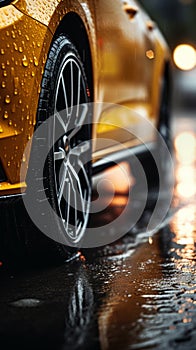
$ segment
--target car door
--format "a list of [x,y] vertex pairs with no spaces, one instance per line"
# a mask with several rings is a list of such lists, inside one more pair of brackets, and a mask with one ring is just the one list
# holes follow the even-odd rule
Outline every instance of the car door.
[[134,134],[134,127],[137,132],[140,128],[141,119],[136,118],[138,114],[142,114],[144,118],[149,118],[151,114],[150,108],[151,80],[153,65],[153,59],[149,59],[146,55],[153,56],[153,49],[152,44],[148,38],[146,26],[141,7],[133,0],[124,1],[120,0],[111,1],[99,0],[94,1],[96,25],[98,56],[98,85],[96,102],[104,102],[99,117],[99,124],[97,128],[97,137],[96,151],[112,146],[109,140],[105,146],[99,139],[113,140],[122,143],[131,141],[134,144],[139,142]]

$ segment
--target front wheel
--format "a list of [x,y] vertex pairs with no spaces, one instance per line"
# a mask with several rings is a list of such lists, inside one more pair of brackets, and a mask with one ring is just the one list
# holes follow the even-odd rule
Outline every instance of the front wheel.
[[26,256],[38,259],[52,261],[57,258],[70,259],[83,239],[88,222],[91,198],[91,114],[88,105],[90,93],[84,68],[80,57],[75,46],[62,34],[54,39],[49,52],[43,75],[37,114],[37,123],[33,139],[27,179],[27,192],[24,198],[24,208],[16,219],[17,233],[10,227],[11,235],[18,235],[14,239],[19,238],[19,244],[22,248],[15,252],[13,248],[9,251],[9,256]]
[[[74,45],[64,36],[60,35],[54,41],[49,54],[44,73],[37,115],[38,121],[38,125],[42,125],[49,117],[52,120],[47,124],[48,132],[46,143],[50,150],[43,165],[43,185],[46,195],[54,213],[54,228],[60,230],[60,236],[65,238],[65,242],[69,245],[74,245],[79,243],[83,238],[88,221],[91,197],[91,117],[88,105],[89,99],[89,91],[86,76],[82,62]],[[35,144],[34,149],[39,152],[37,142],[39,143],[35,136],[34,142]],[[44,206],[39,205],[43,216]],[[37,199],[39,202],[39,188],[36,189],[38,194]],[[33,169],[38,168],[33,165]],[[35,175],[35,180],[39,181]]]

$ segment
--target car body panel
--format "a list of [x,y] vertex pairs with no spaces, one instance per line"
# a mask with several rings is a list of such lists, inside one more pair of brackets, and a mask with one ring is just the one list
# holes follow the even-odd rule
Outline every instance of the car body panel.
[[[36,112],[39,95],[39,89],[41,76],[43,68],[52,36],[45,26],[35,20],[28,17],[20,12],[11,5],[0,9],[0,31],[1,53],[1,83],[0,106],[1,110],[0,127],[1,125],[0,139],[1,161],[8,179],[11,185],[20,182],[20,173],[21,163],[23,165],[24,179],[26,174],[28,154],[24,155],[24,150],[27,143],[33,133],[36,120]],[[2,23],[3,13],[9,18],[9,24],[2,28]]]
[[[0,36],[1,48],[0,63],[1,67],[0,122],[0,158],[7,177],[7,182],[0,185],[0,195],[10,194],[15,186],[14,193],[24,187],[30,151],[30,146],[24,156],[25,148],[33,133],[36,122],[36,114],[43,71],[52,39],[62,20],[69,13],[75,13],[81,20],[85,28],[88,38],[92,63],[93,87],[94,102],[99,102],[94,110],[94,128],[93,161],[97,160],[114,150],[112,141],[105,147],[100,148],[99,138],[115,139],[120,144],[124,142],[130,146],[138,145],[138,140],[134,137],[128,141],[119,130],[130,128],[134,136],[134,125],[137,130],[143,126],[134,117],[138,113],[155,125],[157,124],[160,104],[160,88],[165,64],[169,59],[169,54],[167,46],[158,29],[153,24],[137,2],[132,0],[126,1],[128,6],[137,8],[137,13],[133,18],[124,10],[125,2],[121,0],[110,1],[100,0],[90,0],[86,1],[78,0],[36,0],[16,0],[10,5],[0,8]],[[123,118],[119,115],[119,106],[124,107],[126,112]],[[153,141],[153,135],[148,135],[146,142]]]

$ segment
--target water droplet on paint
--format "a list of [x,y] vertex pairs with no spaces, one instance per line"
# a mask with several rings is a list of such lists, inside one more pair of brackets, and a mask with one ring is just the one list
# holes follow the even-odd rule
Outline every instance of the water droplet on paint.
[[18,51],[18,47],[16,43],[13,43],[15,51]]
[[8,119],[8,113],[9,112],[5,111],[3,117],[5,118],[3,119]]
[[9,95],[6,95],[5,98],[5,102],[6,104],[10,104],[11,100]]
[[28,62],[26,57],[25,54],[22,60],[22,63],[24,67],[27,67],[28,66]]
[[38,60],[35,56],[34,58],[34,65],[37,66],[38,66],[39,62],[38,64]]

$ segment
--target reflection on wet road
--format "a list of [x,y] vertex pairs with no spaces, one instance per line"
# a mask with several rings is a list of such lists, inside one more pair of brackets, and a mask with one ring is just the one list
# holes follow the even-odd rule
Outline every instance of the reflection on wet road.
[[[104,349],[195,349],[196,337],[196,215],[196,179],[195,166],[196,138],[193,131],[186,132],[179,130],[176,134],[175,143],[176,165],[176,183],[171,212],[171,220],[160,231],[153,235],[146,232],[146,226],[149,216],[148,209],[140,222],[128,234],[114,243],[102,248],[82,252],[80,260],[58,267],[14,272],[1,269],[0,308],[1,312],[0,325],[0,340],[3,345],[2,349],[18,348],[31,349]],[[118,193],[111,199],[108,194],[105,198],[106,204],[110,202],[110,210],[104,209],[102,213],[102,222],[121,213],[126,202],[127,183],[119,182],[117,175]]]

